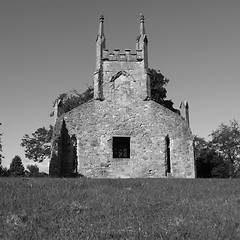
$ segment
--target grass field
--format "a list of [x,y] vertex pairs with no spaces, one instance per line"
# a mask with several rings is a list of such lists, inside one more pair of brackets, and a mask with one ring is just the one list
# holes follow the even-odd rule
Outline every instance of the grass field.
[[105,179],[65,179],[37,178],[33,179],[21,178],[0,178],[0,239],[111,239],[189,239],[194,240],[201,239],[228,240],[240,239],[240,180],[194,179]]

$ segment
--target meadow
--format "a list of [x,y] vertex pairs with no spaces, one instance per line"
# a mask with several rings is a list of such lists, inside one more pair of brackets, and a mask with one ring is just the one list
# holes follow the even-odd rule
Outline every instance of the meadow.
[[0,178],[0,239],[120,239],[169,239],[173,240],[190,239],[196,240],[201,239],[226,240],[240,239],[240,180],[234,179],[221,180],[217,179],[91,179],[79,178],[71,179],[37,178]]

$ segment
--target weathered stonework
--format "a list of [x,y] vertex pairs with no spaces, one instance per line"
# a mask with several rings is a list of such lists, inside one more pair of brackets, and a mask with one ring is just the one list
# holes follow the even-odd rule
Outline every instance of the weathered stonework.
[[[148,41],[145,33],[143,16],[141,16],[140,27],[140,35],[137,40],[136,54],[132,54],[127,49],[123,55],[116,49],[112,55],[105,48],[105,38],[103,34],[103,18],[101,15],[97,46],[97,69],[94,75],[94,99],[57,118],[52,143],[52,158],[50,164],[50,175],[69,176],[76,170],[76,156],[77,154],[77,171],[84,176],[98,178],[126,178],[149,177],[172,177],[195,178],[193,147],[193,137],[189,125],[189,119],[188,104],[181,103],[180,115],[151,100],[150,83],[148,72],[147,45]],[[130,157],[113,157],[113,137],[123,137],[130,139]],[[74,145],[71,140],[74,136],[76,140],[76,154],[74,152]]]

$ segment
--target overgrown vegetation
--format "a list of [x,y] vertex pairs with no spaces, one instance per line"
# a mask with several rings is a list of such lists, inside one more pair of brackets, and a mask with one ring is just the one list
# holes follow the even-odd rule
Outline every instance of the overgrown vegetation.
[[[82,104],[89,101],[89,100],[93,99],[93,88],[92,86],[88,86],[86,90],[82,93],[80,93],[76,90],[74,89],[71,91],[67,93],[64,93],[60,94],[54,102],[54,104],[59,100],[63,101],[62,102],[63,113],[65,113],[72,110],[73,109]],[[51,113],[51,117],[53,114],[54,113]]]
[[152,69],[148,69],[148,73],[150,77],[151,98],[151,100],[152,100],[175,112],[179,112],[179,110],[178,110],[173,107],[173,103],[172,100],[166,100],[167,96],[166,84],[167,85],[169,81],[169,79],[165,78],[163,74],[158,70]]
[[43,179],[9,178],[0,180],[1,193],[0,198],[0,239],[132,239],[170,239],[183,240],[214,239],[240,239],[240,217],[239,213],[240,197],[239,180],[230,179],[226,180],[196,179],[127,179],[123,180],[117,179]]
[[[174,109],[172,100],[166,100],[167,94],[166,85],[168,84],[169,80],[170,79],[165,78],[163,74],[158,70],[152,69],[148,69],[148,73],[150,78],[151,96],[151,100],[155,101],[158,103],[175,112],[178,112],[178,110]],[[59,100],[63,101],[62,102],[63,113],[65,113],[90,100],[94,98],[93,90],[94,90],[92,86],[88,86],[88,87],[83,93],[79,93],[78,91],[74,89],[68,93],[64,93],[60,94],[54,102],[54,104]],[[53,113],[51,113],[51,116],[53,116]]]

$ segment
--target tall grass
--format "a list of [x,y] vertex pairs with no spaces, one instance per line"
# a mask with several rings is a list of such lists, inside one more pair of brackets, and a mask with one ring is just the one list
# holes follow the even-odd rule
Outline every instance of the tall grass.
[[182,179],[52,179],[0,178],[0,239],[165,239],[192,239],[217,239],[240,239],[240,180]]

